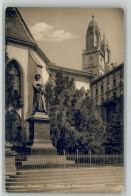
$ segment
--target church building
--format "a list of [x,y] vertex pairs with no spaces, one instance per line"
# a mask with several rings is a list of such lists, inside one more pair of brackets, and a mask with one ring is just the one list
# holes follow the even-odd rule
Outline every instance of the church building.
[[21,131],[20,138],[21,141],[30,140],[30,134],[28,122],[26,120],[31,116],[33,109],[33,89],[32,84],[34,81],[36,73],[41,75],[41,79],[44,84],[48,81],[49,77],[54,78],[58,70],[62,70],[64,76],[68,76],[70,79],[74,77],[75,88],[79,89],[83,87],[87,90],[89,90],[89,81],[93,78],[92,74],[87,72],[61,67],[58,66],[51,62],[41,49],[40,49],[30,31],[23,19],[18,9],[10,7],[6,9],[5,25],[5,37],[6,53],[8,57],[6,60],[6,74],[14,78],[13,90],[20,96],[23,107],[19,108],[15,111],[13,115],[15,116],[17,120],[12,129],[13,129],[14,133],[17,132],[17,127],[21,126]]
[[[112,110],[112,108],[114,104],[110,104],[115,100],[121,98],[122,98],[121,101],[123,100],[123,92],[124,70],[124,63],[120,64],[121,65],[116,66],[116,63],[111,63],[111,52],[108,41],[106,39],[105,35],[103,35],[103,39],[101,41],[101,35],[99,27],[97,23],[94,19],[94,14],[91,21],[88,26],[86,36],[86,48],[83,52],[82,57],[82,67],[83,71],[85,71],[89,73],[92,73],[94,77],[90,81],[90,95],[94,100],[97,107],[102,109],[100,112],[104,120],[107,120],[107,115],[108,117],[108,121],[110,116]],[[123,110],[123,102],[119,103],[119,108],[122,113]],[[114,105],[118,105],[117,103]],[[109,113],[110,110],[110,114]]]

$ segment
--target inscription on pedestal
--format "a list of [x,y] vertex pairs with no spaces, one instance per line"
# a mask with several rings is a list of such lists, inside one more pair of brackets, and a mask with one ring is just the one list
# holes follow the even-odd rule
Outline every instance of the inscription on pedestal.
[[35,122],[34,125],[35,136],[35,140],[50,140],[50,127],[49,123],[44,123],[44,124],[39,122]]

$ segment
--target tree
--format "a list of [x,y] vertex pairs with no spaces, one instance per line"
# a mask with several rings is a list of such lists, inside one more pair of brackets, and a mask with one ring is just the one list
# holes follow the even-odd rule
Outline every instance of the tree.
[[[86,96],[85,98],[78,109],[77,110],[75,116],[76,114],[76,128],[78,132],[82,133],[81,135],[80,133],[80,138],[82,145],[83,150],[84,148],[84,152],[89,152],[89,150],[92,150],[92,153],[102,153],[104,152],[104,148],[103,144],[105,135],[105,129],[104,124],[102,119],[97,112],[93,101],[89,96]],[[81,150],[82,152],[82,149]]]
[[123,150],[122,151],[123,141],[123,123],[121,115],[117,112],[115,112],[113,117],[110,122],[107,122],[106,127],[106,139],[105,146],[106,152],[107,154],[111,154],[115,153],[117,154],[121,154]]
[[95,106],[93,101],[88,95],[86,91],[82,88],[79,90],[75,89],[74,80],[67,77],[63,77],[62,72],[58,70],[55,80],[54,84],[50,81],[47,83],[45,96],[47,100],[49,107],[48,106],[49,111],[49,115],[51,118],[51,134],[52,142],[59,152],[65,150],[71,153],[76,152],[77,147],[82,153],[87,153],[91,149],[93,153],[103,152],[104,130],[104,125],[102,120],[96,112]]

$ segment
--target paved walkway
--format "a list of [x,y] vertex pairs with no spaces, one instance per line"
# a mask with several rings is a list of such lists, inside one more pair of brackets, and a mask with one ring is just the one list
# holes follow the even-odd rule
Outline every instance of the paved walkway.
[[10,192],[34,192],[67,193],[119,193],[123,192],[123,167],[101,167],[97,168],[74,168],[66,169],[68,168],[62,169],[50,169],[28,170],[20,170],[18,171],[16,176],[11,176],[11,178],[6,180],[6,190]]

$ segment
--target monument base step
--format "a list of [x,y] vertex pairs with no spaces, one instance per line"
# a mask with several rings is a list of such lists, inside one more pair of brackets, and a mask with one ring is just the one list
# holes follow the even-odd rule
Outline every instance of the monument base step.
[[35,145],[34,144],[31,148],[31,154],[34,155],[57,155],[57,149],[53,146],[51,142],[49,144]]
[[66,160],[66,157],[62,155],[57,155],[53,156],[49,155],[42,155],[44,156],[40,155],[41,156],[37,155],[36,156],[34,155],[29,155],[28,157],[27,155],[27,159],[26,161],[22,161],[22,166],[27,165],[41,165],[56,164],[73,164],[76,162],[73,160]]

